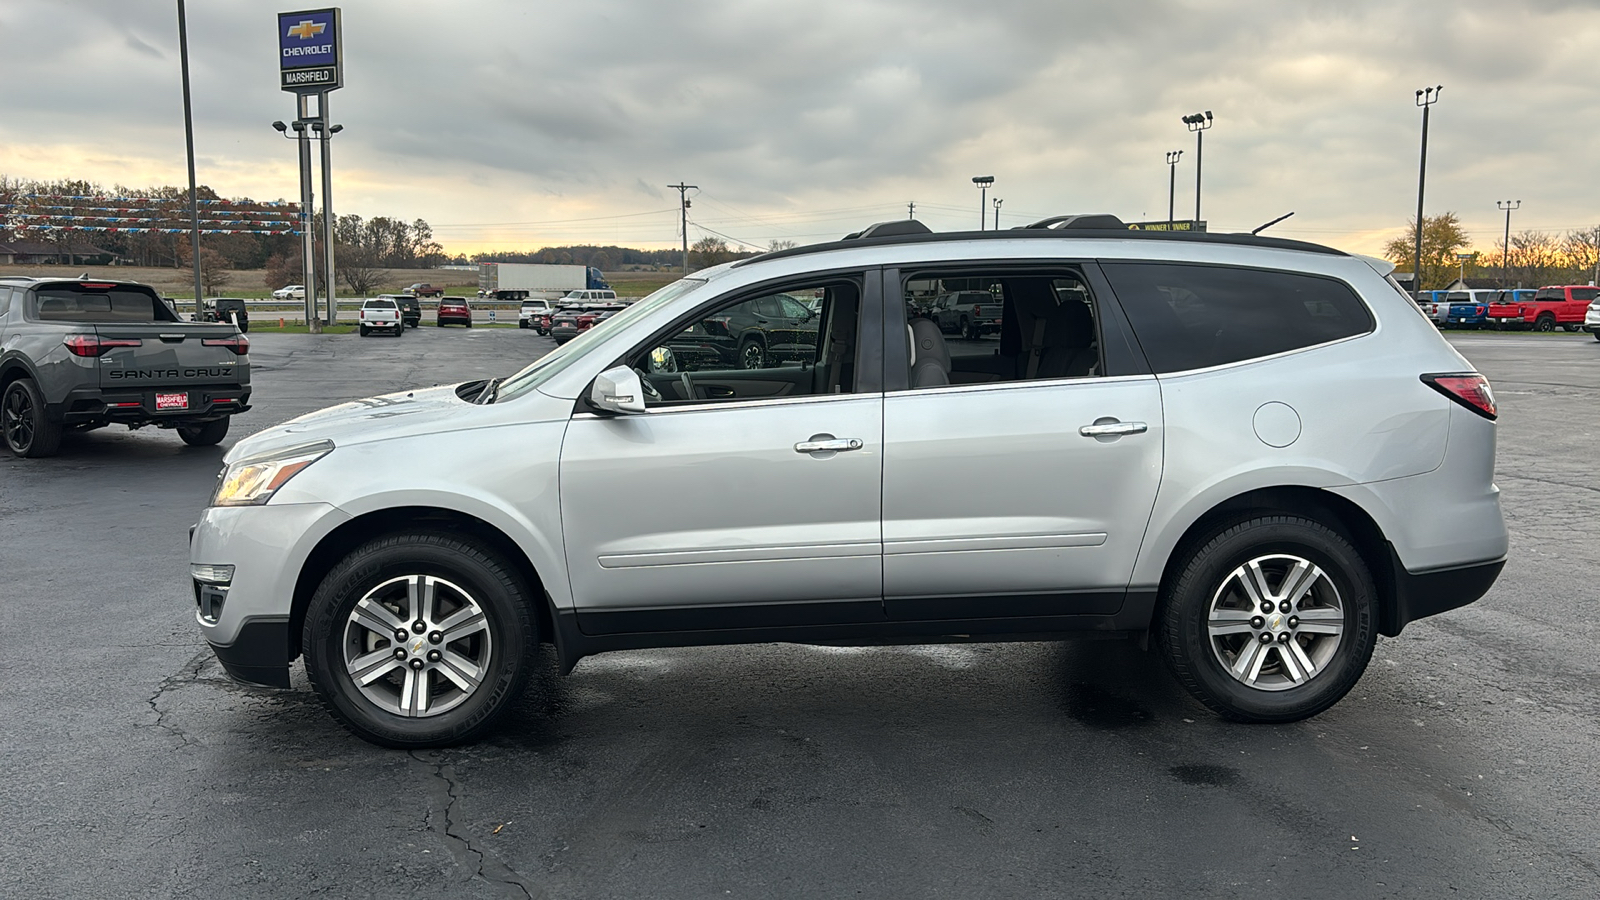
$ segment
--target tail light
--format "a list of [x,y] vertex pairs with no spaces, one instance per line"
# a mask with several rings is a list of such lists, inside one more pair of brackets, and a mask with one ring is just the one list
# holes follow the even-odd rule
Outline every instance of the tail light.
[[224,347],[241,356],[248,354],[249,344],[248,339],[242,336],[216,339],[203,339],[202,345],[212,347]]
[[80,335],[68,335],[62,342],[73,355],[81,357],[98,357],[115,348],[124,347],[142,347],[142,339],[114,339],[102,338],[96,335]]
[[1470,410],[1491,420],[1497,419],[1497,408],[1488,379],[1479,373],[1423,374],[1421,381]]

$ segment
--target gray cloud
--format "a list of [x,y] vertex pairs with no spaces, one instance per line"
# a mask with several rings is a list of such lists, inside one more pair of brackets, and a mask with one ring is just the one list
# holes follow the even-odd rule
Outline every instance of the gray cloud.
[[[1165,150],[1182,149],[1177,209],[1192,210],[1194,141],[1177,117],[1212,108],[1218,124],[1205,138],[1205,215],[1220,227],[1247,228],[1294,208],[1280,233],[1338,243],[1402,224],[1414,206],[1418,122],[1411,91],[1443,82],[1430,153],[1430,211],[1454,208],[1488,243],[1499,222],[1494,199],[1523,198],[1519,224],[1565,229],[1600,219],[1589,165],[1600,142],[1590,49],[1600,33],[1595,2],[1361,1],[1319,6],[1263,2],[957,0],[686,0],[678,3],[346,0],[347,85],[330,104],[347,129],[337,143],[341,202],[448,223],[545,220],[634,213],[676,203],[664,184],[684,177],[706,189],[696,213],[708,226],[752,240],[847,231],[916,199],[934,227],[970,226],[977,202],[970,175],[994,173],[1010,225],[1034,214],[1101,209],[1132,218],[1166,214]],[[14,1],[5,15],[16,33],[74,35],[71,64],[61,59],[59,41],[22,41],[0,64],[8,84],[34,83],[47,71],[49,89],[17,94],[0,129],[5,145],[88,143],[107,152],[182,164],[174,15],[167,4]],[[199,151],[218,165],[201,176],[226,192],[293,196],[292,152],[265,124],[291,115],[292,99],[275,88],[272,6],[243,2],[189,5]],[[670,217],[632,219],[613,232],[638,243],[675,224]],[[488,232],[440,228],[446,240],[475,241]],[[567,228],[574,239],[606,230],[595,225]],[[28,171],[29,177],[95,173]]]

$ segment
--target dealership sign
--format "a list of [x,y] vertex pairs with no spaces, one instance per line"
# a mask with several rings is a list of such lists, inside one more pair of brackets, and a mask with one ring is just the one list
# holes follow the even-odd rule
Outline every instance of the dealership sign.
[[342,31],[339,8],[278,13],[278,29],[281,90],[299,93],[319,93],[342,87]]
[[1152,222],[1139,222],[1127,223],[1130,230],[1153,231],[1206,232],[1206,222],[1191,220],[1161,220]]

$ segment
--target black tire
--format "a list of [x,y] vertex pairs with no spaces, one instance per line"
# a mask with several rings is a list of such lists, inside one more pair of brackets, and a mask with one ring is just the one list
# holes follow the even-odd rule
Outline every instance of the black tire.
[[371,330],[368,326],[363,325],[359,326],[359,336],[365,337],[370,335]]
[[[378,745],[406,749],[450,746],[482,736],[521,694],[530,670],[528,662],[537,645],[536,627],[530,604],[534,594],[509,563],[495,553],[453,534],[422,532],[387,536],[373,540],[352,551],[323,578],[308,607],[302,638],[307,674],[323,705],[351,732]],[[483,676],[476,688],[455,706],[437,714],[409,717],[385,708],[367,696],[349,674],[345,659],[352,611],[363,598],[396,578],[431,576],[458,586],[474,599],[485,616],[488,657]],[[407,674],[398,667],[373,683],[381,693],[389,679]],[[407,644],[433,637],[408,635]]]
[[1593,337],[1594,335],[1595,340],[1600,341],[1600,331],[1595,331],[1597,332],[1593,332]]
[[744,341],[740,346],[737,359],[741,369],[749,370],[766,368],[766,352],[760,341],[752,338]]
[[[1242,722],[1277,723],[1298,721],[1325,711],[1345,695],[1365,671],[1376,641],[1376,589],[1366,562],[1344,537],[1317,521],[1297,516],[1261,516],[1218,529],[1192,546],[1162,598],[1153,628],[1168,665],[1179,683],[1205,705],[1225,717]],[[1309,604],[1259,616],[1239,626],[1250,629],[1246,634],[1214,638],[1206,627],[1215,598],[1233,596],[1226,592],[1248,562],[1263,560],[1263,570],[1290,558],[1313,563],[1326,577],[1315,582]],[[1289,679],[1276,641],[1254,649],[1257,618],[1269,633],[1275,628],[1295,633],[1291,640],[1318,659],[1315,671],[1303,680]],[[1237,662],[1248,650],[1271,660],[1258,667],[1260,687],[1247,684],[1227,671],[1220,646],[1239,640]],[[1321,644],[1328,636],[1311,634],[1310,608],[1338,621],[1342,630],[1332,645]],[[1308,615],[1303,633],[1289,626],[1301,611]],[[1342,616],[1321,605],[1331,597]]]
[[239,329],[241,333],[248,333],[249,329],[249,325],[248,321],[240,322]]
[[1570,324],[1563,327],[1570,333],[1577,333],[1581,331],[1581,327],[1574,324]]
[[63,432],[60,424],[49,420],[44,399],[33,380],[22,378],[10,383],[0,397],[0,431],[9,450],[18,458],[39,458],[53,456],[58,452]]
[[959,321],[958,332],[964,339],[974,339],[978,336],[974,332],[971,323],[967,318],[964,317]]
[[473,327],[473,322],[469,319],[466,323],[466,327],[469,328]]
[[197,447],[213,446],[221,442],[228,432],[231,416],[194,426],[178,426],[176,430],[185,444]]
[[405,325],[403,321],[394,328],[393,333],[396,337],[404,336],[405,331]]
[[1554,332],[1556,323],[1553,316],[1547,315],[1541,315],[1536,321],[1533,326],[1534,330],[1541,332]]

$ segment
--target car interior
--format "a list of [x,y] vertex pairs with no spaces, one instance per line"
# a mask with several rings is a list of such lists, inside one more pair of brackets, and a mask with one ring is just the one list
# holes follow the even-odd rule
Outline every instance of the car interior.
[[[854,281],[831,281],[752,296],[747,295],[698,313],[634,356],[631,363],[646,384],[646,407],[654,407],[852,392],[854,388],[856,344],[859,327],[861,289]],[[750,344],[759,344],[760,352],[750,352]]]
[[[1073,272],[1037,274],[985,273],[914,274],[907,278],[908,337],[910,342],[910,385],[913,389],[965,384],[1085,377],[1100,375],[1099,334],[1092,296],[1084,280]],[[912,312],[918,308],[911,285],[939,281],[942,292],[968,291],[979,286],[1001,303],[1003,311],[999,340],[985,337],[974,340],[948,340],[936,321]]]

